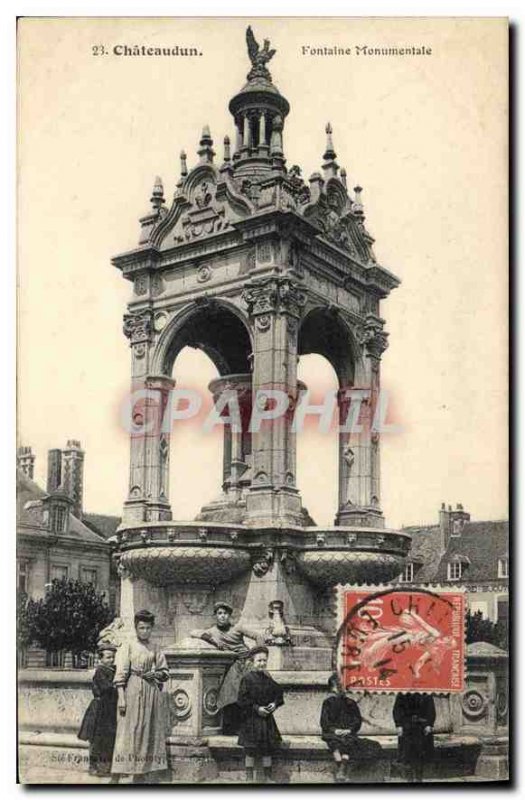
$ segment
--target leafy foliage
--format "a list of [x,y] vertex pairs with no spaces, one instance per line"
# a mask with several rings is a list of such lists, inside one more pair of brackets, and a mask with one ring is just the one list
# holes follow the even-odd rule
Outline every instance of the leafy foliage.
[[22,591],[18,591],[16,598],[16,614],[17,648],[21,650],[27,647],[32,641],[33,636],[32,631],[32,620],[34,612],[34,601],[30,600],[27,594]]
[[32,604],[30,628],[31,638],[41,647],[49,651],[67,650],[75,654],[96,649],[97,638],[100,630],[106,626],[113,616],[103,593],[97,593],[92,584],[64,579],[54,580],[44,599],[36,601],[28,601]]
[[473,614],[468,610],[466,620],[466,638],[467,644],[475,642],[487,642],[496,646],[502,649],[508,650],[508,629],[505,621],[492,622],[488,619],[484,618],[481,611],[477,611]]

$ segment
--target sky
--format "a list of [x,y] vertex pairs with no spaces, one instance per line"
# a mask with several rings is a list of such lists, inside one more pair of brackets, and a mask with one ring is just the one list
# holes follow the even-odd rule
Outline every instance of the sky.
[[[359,182],[378,260],[403,282],[381,306],[391,344],[383,356],[382,377],[400,432],[382,437],[382,507],[389,527],[436,522],[440,503],[462,503],[473,519],[499,519],[508,517],[507,484],[507,65],[505,21],[494,19],[221,19],[22,20],[19,41],[18,437],[36,453],[36,478],[45,484],[47,450],[79,438],[85,450],[85,509],[97,513],[120,514],[127,490],[129,443],[118,416],[129,385],[130,353],[121,325],[131,287],[110,263],[111,256],[135,246],[156,174],[162,175],[168,199],[179,177],[179,152],[184,147],[193,166],[202,126],[209,123],[219,157],[223,135],[234,133],[227,103],[243,84],[249,67],[243,33],[250,23],[259,41],[268,36],[278,52],[270,64],[273,80],[292,106],[283,131],[287,164],[300,164],[306,177],[321,167],[326,123],[330,120],[339,164],[347,169],[350,187]],[[171,500],[175,519],[190,519],[219,492],[221,467],[220,435],[207,436],[192,425],[177,428],[172,438]],[[308,429],[298,444],[298,484],[307,508],[319,524],[331,524],[336,510],[336,438]],[[216,373],[204,354],[184,350],[174,366],[178,385],[205,389]],[[196,58],[123,58],[111,54],[116,45],[196,46],[203,55]],[[318,356],[302,358],[298,376],[313,388],[336,388],[332,369]],[[355,45],[382,47],[422,45],[433,48],[430,57],[357,56]],[[351,56],[304,56],[303,47],[351,47]],[[93,47],[102,45],[108,55],[93,55]]]

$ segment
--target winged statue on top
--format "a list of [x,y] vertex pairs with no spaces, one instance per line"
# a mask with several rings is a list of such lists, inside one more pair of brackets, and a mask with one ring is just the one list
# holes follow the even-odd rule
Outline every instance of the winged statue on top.
[[264,77],[271,81],[271,77],[266,65],[274,55],[276,51],[275,49],[270,49],[270,41],[264,38],[264,45],[262,49],[256,40],[251,27],[249,25],[246,31],[246,39],[249,57],[253,67],[248,75],[248,80],[258,77]]

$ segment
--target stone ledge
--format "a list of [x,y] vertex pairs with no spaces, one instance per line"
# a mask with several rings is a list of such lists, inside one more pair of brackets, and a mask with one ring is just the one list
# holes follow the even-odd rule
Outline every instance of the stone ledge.
[[[88,744],[78,739],[75,734],[33,731],[21,731],[19,737],[19,744],[49,747],[70,747],[88,750]],[[229,751],[233,753],[242,753],[242,748],[238,745],[236,736],[216,735],[202,738],[169,736],[167,740],[168,744],[179,747],[189,746],[198,748],[207,747],[212,751],[217,750]],[[436,749],[488,745],[492,744],[500,746],[508,746],[508,740],[501,737],[490,738],[486,737],[480,738],[467,735],[461,735],[435,734],[434,741]],[[325,743],[320,736],[309,736],[289,735],[283,737],[283,744],[282,749],[294,754],[305,750],[326,753],[327,749]],[[386,735],[376,736],[370,735],[363,738],[378,742],[386,750],[394,749],[397,745],[397,737],[393,735]]]
[[57,685],[61,687],[69,685],[75,686],[81,684],[90,685],[94,674],[94,668],[80,669],[40,668],[30,668],[18,670],[18,682],[19,686],[24,686],[34,684]]
[[47,731],[20,731],[18,741],[19,745],[46,747],[50,747],[71,748],[88,750],[89,746],[87,742],[78,739],[76,735],[77,734]]
[[[324,754],[328,752],[326,744],[319,736],[310,736],[288,735],[283,737],[281,752],[286,752],[292,755],[304,752]],[[441,750],[453,748],[480,746],[481,742],[477,737],[464,735],[435,734],[434,739],[435,748]],[[208,737],[207,742],[211,751],[219,751],[242,754],[243,750],[237,743],[237,736],[230,736],[216,735]],[[367,735],[363,738],[379,743],[384,751],[397,750],[397,735],[383,735],[377,736]],[[170,741],[175,742],[177,738],[173,737]]]

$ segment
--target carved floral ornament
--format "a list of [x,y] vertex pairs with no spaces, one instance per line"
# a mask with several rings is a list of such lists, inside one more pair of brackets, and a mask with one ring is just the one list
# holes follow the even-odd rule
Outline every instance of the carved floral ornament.
[[192,707],[190,696],[184,689],[178,687],[173,691],[169,693],[169,700],[170,712],[177,721],[182,721],[186,719],[191,715]]
[[[297,283],[288,278],[272,278],[255,282],[245,288],[242,298],[248,308],[250,315],[273,314],[277,312],[291,314],[295,316],[300,316],[308,295]],[[265,328],[263,323],[263,330],[269,327],[269,322]]]
[[482,717],[486,714],[488,703],[488,698],[485,693],[475,689],[468,689],[461,697],[461,704],[463,712],[466,716],[472,719],[476,719]]

